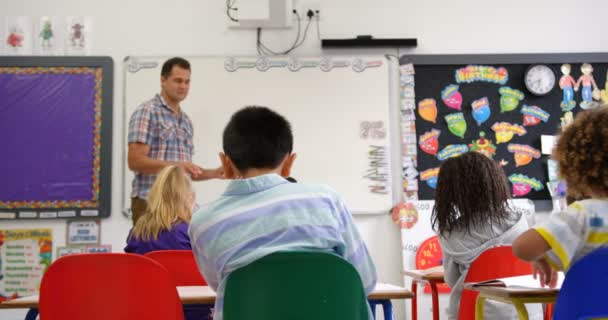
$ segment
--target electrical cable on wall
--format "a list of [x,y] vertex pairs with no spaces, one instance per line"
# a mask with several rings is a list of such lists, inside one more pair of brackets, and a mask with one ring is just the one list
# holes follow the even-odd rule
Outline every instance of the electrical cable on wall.
[[238,22],[239,20],[235,18],[231,15],[231,11],[237,11],[238,9],[239,8],[234,8],[234,4],[236,0],[226,0],[226,13],[229,19],[234,22]]
[[257,28],[256,49],[259,55],[284,55],[289,53],[299,47],[303,44],[305,40],[311,23],[315,13],[311,10],[307,11],[308,22],[306,26],[301,40],[300,41],[301,27],[301,18],[297,10],[293,10],[293,12],[296,16],[298,23],[298,28],[296,37],[293,43],[290,48],[284,51],[280,52],[276,52],[270,49],[265,45],[263,43],[261,38],[262,34],[262,28]]

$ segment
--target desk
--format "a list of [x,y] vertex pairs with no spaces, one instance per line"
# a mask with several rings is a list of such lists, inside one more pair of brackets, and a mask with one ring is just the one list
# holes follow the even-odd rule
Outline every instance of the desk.
[[474,286],[469,284],[464,286],[463,288],[479,292],[476,302],[475,313],[475,318],[478,320],[483,320],[484,316],[484,310],[485,300],[488,299],[513,304],[516,308],[520,320],[528,320],[528,314],[524,304],[527,303],[551,303],[555,301],[559,292],[559,289],[540,288],[510,287],[480,286]]
[[411,290],[413,294],[411,309],[412,309],[412,320],[417,320],[417,284],[418,282],[430,285],[431,289],[432,298],[433,320],[439,320],[439,315],[440,311],[439,308],[438,293],[437,284],[441,283],[445,283],[444,276],[444,272],[439,272],[425,273],[418,270],[405,270],[401,271],[402,275],[407,276],[412,278]]
[[[406,299],[413,298],[414,294],[405,288],[389,284],[378,283],[373,291],[368,297],[371,306],[375,306],[375,304],[382,304],[384,308],[385,320],[392,320],[392,305],[389,299]],[[209,286],[178,286],[177,289],[181,302],[185,305],[194,304],[211,304],[215,303],[216,294]],[[30,309],[26,316],[25,320],[34,320],[38,314],[39,295],[35,295],[7,301],[0,303],[0,309]]]

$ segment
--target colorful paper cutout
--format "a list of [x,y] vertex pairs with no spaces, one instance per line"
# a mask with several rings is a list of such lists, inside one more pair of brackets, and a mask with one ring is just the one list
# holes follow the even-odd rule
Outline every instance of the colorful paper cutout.
[[528,145],[518,144],[508,144],[507,148],[509,152],[514,153],[514,159],[517,167],[524,166],[528,164],[534,159],[538,159],[541,157],[541,153],[539,150]]
[[478,126],[489,119],[491,113],[489,101],[487,97],[484,97],[479,99],[472,102],[472,107],[473,111],[472,115]]
[[544,189],[543,184],[539,180],[527,176],[522,174],[513,174],[508,177],[508,179],[512,184],[513,196],[517,197],[526,195],[533,189],[536,191],[540,191]]
[[418,104],[418,112],[421,117],[425,120],[434,123],[436,123],[437,112],[437,108],[435,99],[431,98],[421,100]]
[[527,132],[525,128],[519,125],[506,122],[498,122],[491,126],[492,130],[495,131],[496,137],[496,143],[498,144],[508,142],[512,139],[514,134],[521,136],[525,135]]
[[503,66],[497,69],[493,67],[489,66],[469,65],[464,68],[457,69],[455,73],[455,79],[457,83],[487,82],[494,83],[502,84],[503,85],[507,83],[508,79],[508,71]]
[[501,95],[500,104],[501,108],[501,112],[508,112],[516,109],[520,101],[524,99],[524,93],[518,90],[508,87],[502,87],[498,90]]
[[592,64],[587,63],[583,63],[580,69],[582,74],[578,79],[575,86],[575,91],[577,91],[582,83],[582,98],[583,100],[580,105],[582,109],[590,109],[599,106],[598,103],[593,101],[593,99],[599,100],[600,96],[600,93],[592,74],[593,70]]
[[443,149],[439,152],[437,156],[438,160],[443,161],[446,159],[453,157],[456,157],[469,151],[469,147],[465,144],[450,144],[452,145],[448,145]]
[[571,64],[563,64],[560,69],[563,74],[559,81],[559,86],[563,91],[563,97],[562,101],[560,105],[562,111],[569,111],[576,107],[576,103],[574,100],[574,87],[576,87],[576,83],[574,79],[570,74],[571,70]]
[[491,140],[485,138],[485,132],[481,131],[479,134],[480,138],[474,141],[473,140],[471,144],[469,144],[469,150],[471,151],[478,152],[486,156],[491,159],[492,159],[494,155],[496,152],[496,147]]
[[430,188],[435,189],[436,189],[437,181],[440,168],[436,166],[436,168],[427,169],[427,170],[421,172],[420,175],[420,179],[421,181],[425,181]]
[[392,218],[393,222],[399,225],[401,229],[411,229],[418,221],[418,212],[413,204],[408,202],[402,202],[392,209]]
[[419,137],[419,145],[421,150],[426,153],[435,156],[438,151],[438,138],[441,132],[441,131],[436,129],[432,129],[432,130],[425,133]]
[[464,118],[464,116],[462,112],[458,112],[460,113],[449,114],[444,117],[448,127],[451,133],[461,138],[464,138],[464,135],[467,129],[467,124]]
[[524,115],[523,120],[523,126],[534,126],[541,122],[539,121],[547,122],[550,116],[550,114],[544,110],[537,106],[524,105],[521,110],[521,113]]
[[463,99],[462,94],[458,91],[459,87],[458,85],[448,85],[441,93],[442,100],[446,105],[448,107],[460,111]]

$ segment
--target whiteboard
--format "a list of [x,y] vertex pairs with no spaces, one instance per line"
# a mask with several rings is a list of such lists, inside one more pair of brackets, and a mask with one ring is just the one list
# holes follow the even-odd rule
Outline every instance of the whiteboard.
[[[307,58],[207,57],[187,57],[191,64],[192,75],[189,95],[180,105],[193,121],[195,153],[192,162],[206,168],[214,168],[220,165],[218,154],[222,149],[222,132],[234,112],[247,105],[260,105],[269,107],[286,117],[291,122],[294,138],[294,152],[298,154],[291,173],[299,182],[328,184],[343,196],[347,205],[353,213],[371,213],[388,212],[395,202],[392,172],[397,172],[399,164],[391,161],[390,148],[391,137],[398,137],[399,117],[391,117],[391,108],[390,63],[384,56],[344,57],[314,57]],[[129,118],[137,106],[160,91],[160,71],[162,64],[168,57],[128,57],[125,61],[125,131],[127,131]],[[198,203],[212,202],[222,194],[228,181],[224,180],[195,182]],[[129,198],[133,173],[125,166],[124,180],[125,208],[129,207]],[[125,157],[127,146],[125,133]]]

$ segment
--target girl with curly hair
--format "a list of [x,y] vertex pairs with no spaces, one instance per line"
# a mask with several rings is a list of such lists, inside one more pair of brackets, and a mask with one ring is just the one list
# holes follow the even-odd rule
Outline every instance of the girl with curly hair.
[[567,271],[571,265],[584,256],[597,248],[608,245],[608,175],[608,104],[596,109],[580,112],[572,124],[566,127],[561,134],[552,155],[558,163],[558,173],[568,186],[568,193],[574,197],[589,198],[570,204],[566,210],[552,215],[546,220],[527,231],[517,238],[513,244],[514,254],[524,260],[533,261],[542,283],[551,286],[555,285],[556,277],[555,269]]
[[[431,219],[433,228],[438,234],[443,256],[443,264],[445,271],[445,281],[452,289],[448,311],[448,319],[457,319],[464,280],[471,264],[483,251],[494,246],[511,244],[514,239],[529,228],[525,215],[510,209],[508,202],[510,195],[508,181],[503,170],[494,161],[478,152],[469,152],[459,156],[445,160],[440,167],[433,211]],[[516,319],[518,314],[513,306],[498,302],[487,301],[484,309],[485,319]],[[542,311],[540,305],[531,305],[527,307],[530,319],[542,319]]]

